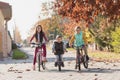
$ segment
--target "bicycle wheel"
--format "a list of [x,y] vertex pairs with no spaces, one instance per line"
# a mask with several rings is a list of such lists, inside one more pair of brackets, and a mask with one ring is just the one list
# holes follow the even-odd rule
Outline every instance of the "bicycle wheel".
[[59,63],[58,68],[60,72],[61,70],[61,65]]
[[42,67],[44,71],[45,69],[45,64],[42,60]]
[[79,72],[81,69],[81,63],[80,56],[78,56],[78,61],[77,65]]
[[88,61],[86,55],[83,56],[84,61],[83,59],[83,64],[85,68],[88,68]]
[[38,55],[38,71],[40,71],[40,55]]
[[59,53],[58,57],[59,55],[58,64],[58,70],[61,71],[61,57]]
[[82,64],[78,63],[78,70],[81,71],[81,65]]

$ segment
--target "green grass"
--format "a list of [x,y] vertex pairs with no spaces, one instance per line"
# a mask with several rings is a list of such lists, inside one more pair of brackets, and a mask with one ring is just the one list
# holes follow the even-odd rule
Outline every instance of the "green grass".
[[103,52],[97,51],[99,52],[93,52],[89,53],[89,55],[90,57],[98,59],[102,61],[108,61],[115,60],[113,61],[120,60],[120,54],[108,52]]
[[14,49],[13,51],[13,55],[12,58],[15,59],[26,59],[27,57],[27,55],[23,52],[18,49]]
[[73,48],[67,48],[68,51],[72,51],[76,49]]

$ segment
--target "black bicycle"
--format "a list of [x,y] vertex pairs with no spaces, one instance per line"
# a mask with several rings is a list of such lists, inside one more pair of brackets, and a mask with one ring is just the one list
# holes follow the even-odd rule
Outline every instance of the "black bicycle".
[[64,64],[61,57],[61,54],[58,54],[57,62],[55,62],[55,66],[58,66],[58,70],[61,71],[61,67],[64,67]]
[[84,67],[87,68],[88,68],[88,57],[83,50],[84,47],[76,47],[77,53],[76,60],[76,64],[75,69],[78,69],[80,72],[81,68],[81,63],[83,63]]
[[31,47],[38,47],[39,49],[37,55],[37,59],[38,67],[38,71],[40,71],[40,70],[41,65],[44,71],[45,69],[45,61],[44,63],[42,59],[43,55],[42,43],[30,43],[34,46]]

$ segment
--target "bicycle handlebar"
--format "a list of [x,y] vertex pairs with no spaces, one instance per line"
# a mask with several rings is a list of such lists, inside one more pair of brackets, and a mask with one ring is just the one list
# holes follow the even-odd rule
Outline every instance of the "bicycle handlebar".
[[41,47],[43,43],[29,43],[33,45],[32,47]]

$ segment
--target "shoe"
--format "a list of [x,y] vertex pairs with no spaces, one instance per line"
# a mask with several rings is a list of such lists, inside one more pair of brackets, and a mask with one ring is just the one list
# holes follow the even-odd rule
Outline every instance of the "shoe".
[[35,70],[35,65],[33,65],[33,70]]
[[57,62],[55,62],[54,66],[57,67]]
[[49,62],[46,60],[42,61],[45,62]]
[[41,60],[44,62],[48,62],[47,59],[43,59],[45,60]]
[[45,56],[44,58],[43,56],[42,61],[44,62],[48,62]]

